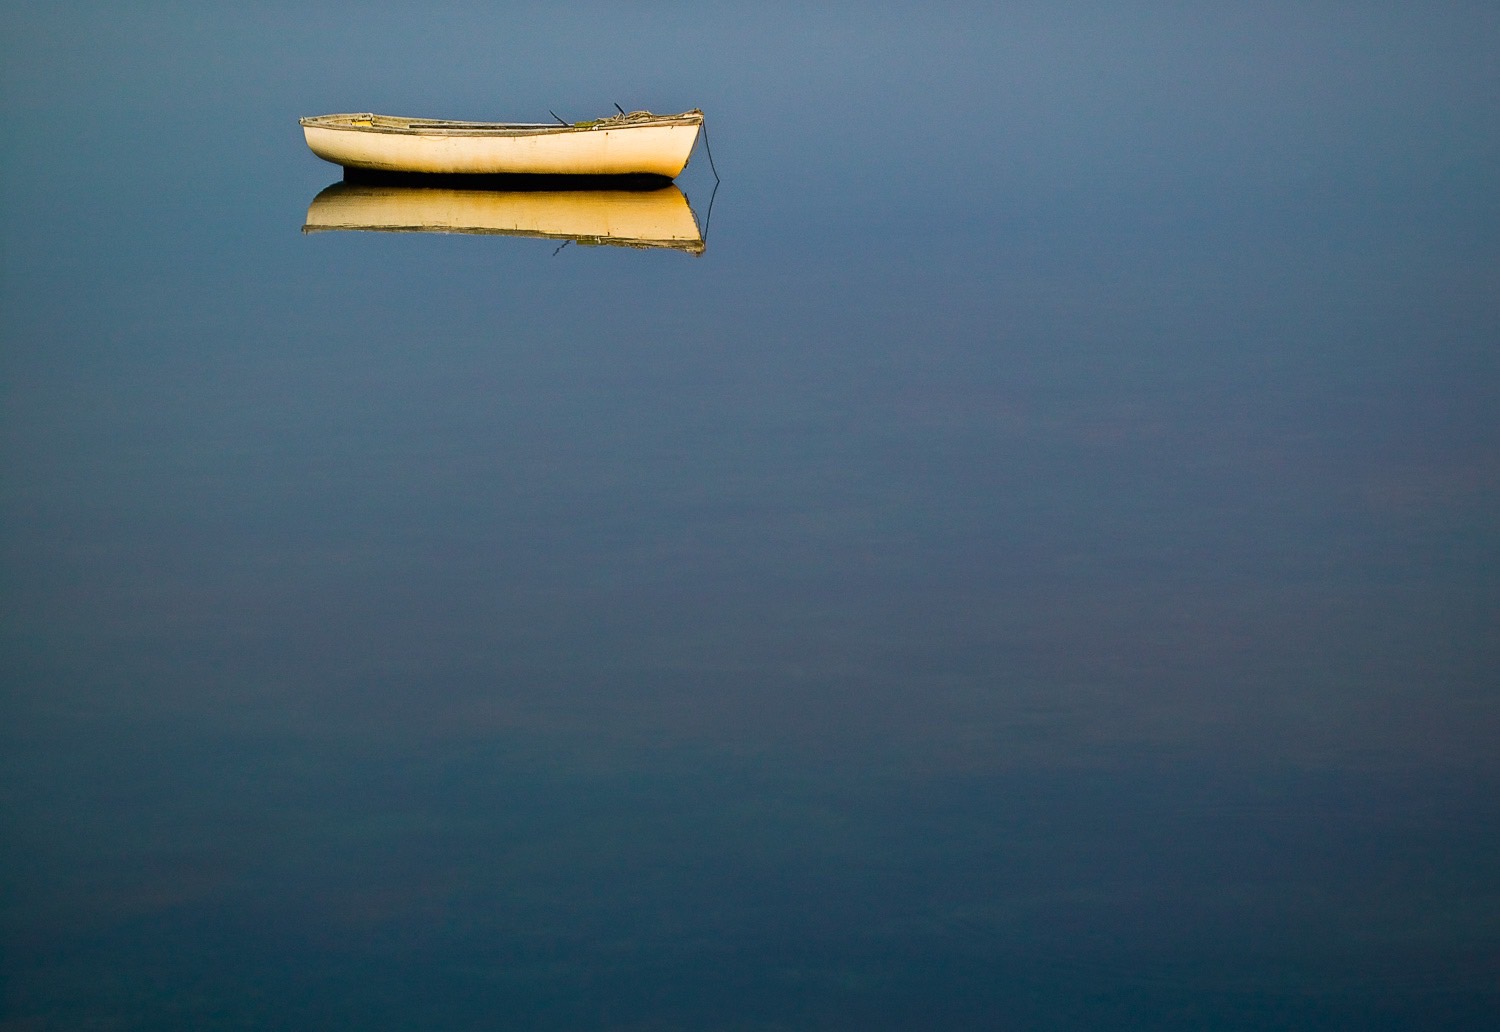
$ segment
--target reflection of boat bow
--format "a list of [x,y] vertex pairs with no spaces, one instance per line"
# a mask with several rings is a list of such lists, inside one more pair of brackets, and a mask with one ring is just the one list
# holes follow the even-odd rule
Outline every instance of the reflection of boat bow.
[[654,175],[672,179],[684,169],[703,123],[702,111],[695,110],[669,116],[642,111],[574,124],[493,123],[407,118],[370,114],[330,114],[300,119],[308,145],[317,156],[348,168],[427,174]]
[[342,182],[329,185],[309,205],[304,232],[351,230],[510,235],[643,248],[672,248],[697,255],[704,251],[704,240],[684,194],[674,185],[652,190],[478,190]]

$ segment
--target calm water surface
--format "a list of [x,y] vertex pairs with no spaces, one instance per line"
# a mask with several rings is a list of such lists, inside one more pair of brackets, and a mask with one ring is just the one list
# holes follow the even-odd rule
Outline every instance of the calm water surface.
[[[0,34],[11,136],[3,154],[0,307],[0,1029],[1482,1029],[1500,1020],[1500,211],[1499,18],[1480,4],[1435,13],[1306,4],[1211,17],[1164,4],[1042,7],[981,16],[889,5],[856,19],[775,8],[733,16],[692,9],[376,7],[356,20],[337,7],[187,17],[174,7],[60,14],[5,4]],[[295,118],[344,109],[469,118],[592,117],[625,108],[707,110],[719,190],[701,149],[679,183],[710,232],[703,256],[490,236],[299,231],[311,200],[340,175],[305,151]]]

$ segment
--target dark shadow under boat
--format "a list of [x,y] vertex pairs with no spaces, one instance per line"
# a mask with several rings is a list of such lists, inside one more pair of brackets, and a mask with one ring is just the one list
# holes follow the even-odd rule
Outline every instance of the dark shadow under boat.
[[670,177],[646,173],[614,175],[508,174],[440,174],[361,169],[345,167],[343,181],[351,184],[458,190],[480,190],[506,192],[557,192],[602,190],[625,191],[646,191],[659,190],[672,185],[673,181]]

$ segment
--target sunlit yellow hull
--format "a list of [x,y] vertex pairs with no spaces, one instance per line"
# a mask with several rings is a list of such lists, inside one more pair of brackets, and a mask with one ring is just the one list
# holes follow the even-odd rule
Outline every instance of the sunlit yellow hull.
[[701,232],[683,193],[675,185],[648,191],[595,190],[499,191],[395,186],[336,182],[314,198],[308,210],[304,231],[357,230],[515,235],[571,240],[587,244],[672,248],[698,254],[705,249]]
[[673,116],[636,112],[588,123],[553,125],[446,121],[365,114],[333,114],[300,119],[309,148],[319,157],[348,168],[423,174],[496,175],[653,175],[674,179],[687,163],[704,119],[697,110]]

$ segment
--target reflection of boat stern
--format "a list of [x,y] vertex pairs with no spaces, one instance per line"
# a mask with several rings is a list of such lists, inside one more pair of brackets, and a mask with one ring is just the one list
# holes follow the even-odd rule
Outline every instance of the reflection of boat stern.
[[703,237],[685,195],[674,184],[648,190],[568,189],[484,190],[342,182],[325,187],[311,202],[303,229],[304,233],[338,230],[446,233],[521,236],[570,241],[585,244],[674,249],[697,255],[704,251]]

